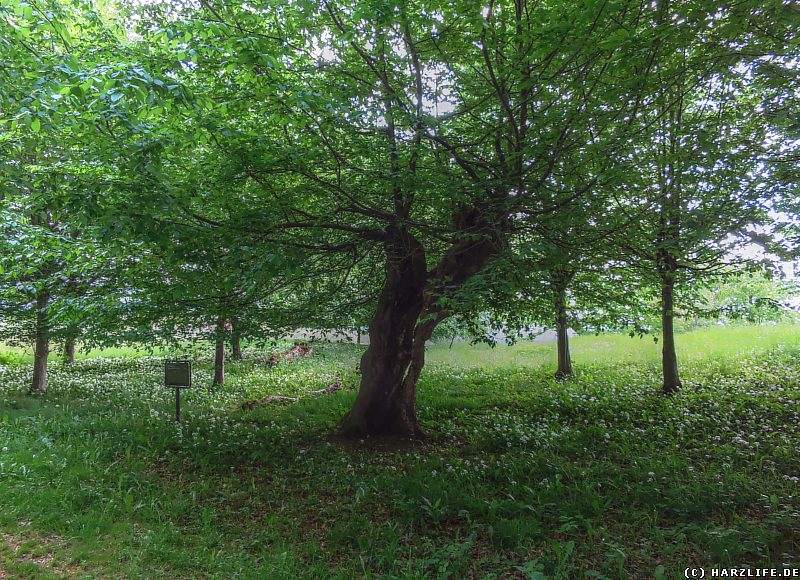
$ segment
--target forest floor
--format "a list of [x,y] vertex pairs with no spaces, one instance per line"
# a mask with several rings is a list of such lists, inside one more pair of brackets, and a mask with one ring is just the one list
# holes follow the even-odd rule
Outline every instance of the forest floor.
[[[183,424],[174,423],[174,394],[163,387],[163,360],[152,356],[84,357],[70,367],[52,362],[49,394],[36,397],[25,395],[30,370],[16,354],[0,370],[0,577],[357,578],[683,578],[686,567],[791,567],[800,565],[800,325],[708,329],[678,336],[685,389],[675,398],[659,396],[658,346],[652,340],[608,335],[573,339],[576,377],[566,383],[552,380],[554,345],[525,343],[510,347],[432,346],[419,388],[419,417],[428,437],[420,442],[397,446],[341,442],[331,435],[354,399],[359,346],[316,345],[312,356],[268,368],[268,351],[247,348],[245,360],[228,364],[228,384],[212,390],[209,358],[196,363],[195,386],[183,395]],[[271,395],[298,396],[340,380],[345,388],[331,394],[301,396],[300,401],[241,409],[241,402]]]

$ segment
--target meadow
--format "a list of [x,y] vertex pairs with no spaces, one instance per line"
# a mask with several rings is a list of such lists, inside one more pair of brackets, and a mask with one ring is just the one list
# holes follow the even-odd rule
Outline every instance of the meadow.
[[[173,422],[174,394],[163,387],[163,358],[127,350],[83,355],[71,367],[51,362],[50,389],[44,397],[25,394],[30,373],[25,352],[7,350],[0,361],[0,577],[355,578],[683,578],[686,566],[797,567],[800,563],[800,325],[708,328],[677,336],[685,389],[676,397],[659,396],[658,346],[652,339],[614,335],[576,337],[571,344],[577,376],[563,383],[552,379],[555,345],[526,343],[509,346],[433,345],[419,387],[419,417],[427,435],[422,441],[347,442],[332,435],[355,396],[359,346],[315,343],[312,356],[268,367],[266,349],[248,348],[243,361],[228,363],[226,386],[211,388],[211,358],[196,361],[195,386],[184,394],[182,424]],[[298,402],[265,404],[245,411],[241,403],[269,395],[300,396]],[[308,394],[336,381],[345,386],[333,394]]]

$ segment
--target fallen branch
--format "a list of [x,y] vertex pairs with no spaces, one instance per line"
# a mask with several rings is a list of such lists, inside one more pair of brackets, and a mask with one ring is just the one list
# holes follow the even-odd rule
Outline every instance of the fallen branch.
[[312,348],[310,344],[306,343],[297,343],[290,349],[285,353],[283,358],[288,361],[294,360],[296,358],[308,356],[312,353]]
[[308,391],[303,395],[296,397],[292,397],[271,395],[258,399],[247,401],[241,404],[241,409],[248,410],[264,404],[277,403],[285,403],[296,402],[305,396],[314,395],[329,394],[337,391],[341,389],[343,385],[340,381],[336,381],[323,388],[323,389]]
[[282,360],[290,362],[298,358],[309,356],[312,353],[313,349],[311,345],[307,343],[297,343],[283,354],[277,353],[272,354],[264,360],[264,364],[269,368],[273,368]]
[[267,396],[260,399],[248,401],[242,403],[241,408],[246,410],[255,408],[255,407],[263,404],[274,403],[281,403],[296,402],[300,398],[281,396]]
[[341,389],[343,385],[340,381],[336,381],[323,388],[324,389],[308,391],[307,394],[317,395],[322,394],[327,394],[332,393]]

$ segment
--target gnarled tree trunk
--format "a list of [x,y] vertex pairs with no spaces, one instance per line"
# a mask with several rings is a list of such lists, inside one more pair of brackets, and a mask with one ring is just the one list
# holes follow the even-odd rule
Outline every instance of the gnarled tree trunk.
[[31,393],[44,393],[47,388],[47,361],[49,354],[49,344],[50,334],[48,310],[49,307],[50,295],[47,290],[40,290],[36,295],[36,312],[35,341],[33,371],[33,375],[30,390]]
[[425,344],[437,326],[447,315],[437,303],[438,296],[445,291],[459,287],[474,274],[482,269],[497,250],[497,245],[488,239],[470,237],[455,243],[433,270],[426,273],[426,258],[423,246],[406,230],[391,230],[386,244],[387,258],[387,274],[369,330],[370,343],[360,361],[361,379],[358,396],[352,408],[341,424],[340,434],[350,437],[381,436],[414,436],[422,434],[416,415],[416,385],[425,362]]
[[407,381],[406,376],[414,354],[420,347],[415,344],[415,331],[424,303],[424,294],[427,276],[425,254],[421,244],[410,235],[397,233],[397,239],[387,242],[387,266],[386,279],[379,297],[376,312],[369,326],[370,345],[362,356],[360,364],[361,374],[360,390],[353,408],[344,419],[340,429],[343,435],[355,437],[371,435],[414,435],[420,432],[415,409],[415,381]]
[[217,321],[216,334],[215,356],[214,365],[214,372],[213,385],[223,385],[225,380],[225,342],[224,338],[225,328],[225,321],[224,317],[220,316]]

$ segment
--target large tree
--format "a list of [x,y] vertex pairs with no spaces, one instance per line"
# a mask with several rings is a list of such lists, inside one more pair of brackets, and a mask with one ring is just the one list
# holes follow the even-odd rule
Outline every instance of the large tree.
[[[696,66],[673,66],[675,45],[693,43],[722,51],[748,35],[730,23],[748,14],[761,22],[770,20],[754,6],[737,7],[735,14],[701,2],[642,4],[623,2],[574,5],[517,1],[481,3],[469,1],[427,4],[361,2],[351,7],[328,1],[237,6],[207,2],[190,9],[146,7],[149,23],[139,34],[161,41],[149,53],[154,62],[171,63],[171,74],[208,100],[171,130],[171,141],[199,141],[231,161],[232,175],[242,185],[239,196],[181,199],[197,219],[236,232],[251,245],[277,244],[319,254],[353,255],[366,246],[382,249],[386,273],[370,326],[370,344],[361,361],[362,383],[354,406],[342,424],[342,431],[351,436],[417,433],[416,383],[424,364],[424,346],[437,324],[449,316],[448,301],[508,248],[508,239],[522,222],[564,220],[574,202],[599,187],[611,188],[625,176],[618,163],[634,139],[649,138],[652,123],[680,116],[668,72],[672,66],[689,87],[705,77]],[[736,73],[734,53],[726,61],[710,63]],[[179,155],[167,146],[162,155]]]
[[[342,423],[342,432],[352,436],[418,433],[415,386],[424,364],[425,343],[439,323],[452,313],[451,302],[489,272],[523,223],[564,224],[581,198],[623,184],[635,144],[652,135],[653,124],[680,114],[669,94],[682,95],[666,73],[674,69],[685,87],[709,77],[696,66],[674,66],[676,46],[695,44],[709,50],[709,67],[737,79],[738,48],[751,37],[741,23],[769,24],[786,7],[780,2],[744,2],[731,9],[695,0],[646,4],[628,2],[543,3],[520,0],[415,3],[363,0],[349,5],[326,0],[237,4],[208,1],[197,4],[135,3],[128,7],[132,31],[105,36],[82,73],[66,72],[68,102],[55,108],[70,111],[102,137],[96,146],[86,141],[85,157],[106,170],[94,189],[76,204],[108,225],[109,234],[138,235],[172,220],[194,220],[266,261],[290,248],[303,251],[309,262],[328,261],[332,271],[347,272],[367,257],[381,256],[384,272],[369,330],[370,344],[361,361],[361,384],[355,404]],[[202,178],[209,166],[216,179],[213,188]]]

